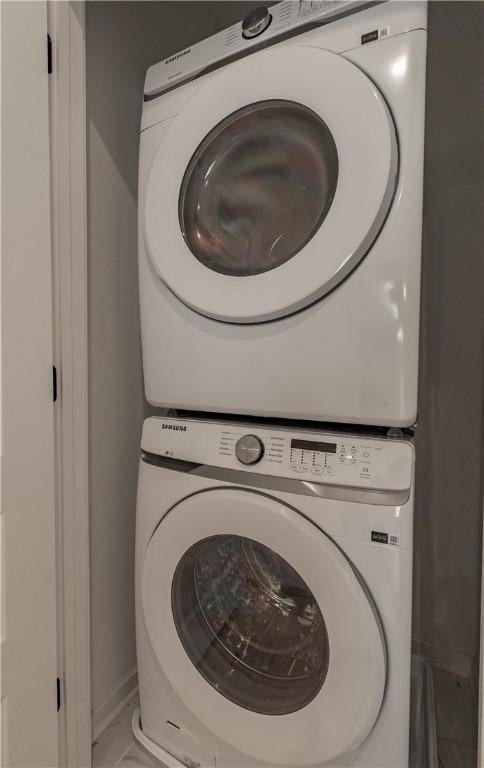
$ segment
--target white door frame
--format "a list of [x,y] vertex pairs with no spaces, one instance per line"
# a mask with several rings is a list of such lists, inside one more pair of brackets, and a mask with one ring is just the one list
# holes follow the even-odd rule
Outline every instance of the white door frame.
[[61,708],[59,743],[62,766],[91,766],[90,637],[89,592],[89,496],[88,473],[88,332],[86,172],[85,41],[85,2],[48,2],[48,19],[53,51],[53,71],[50,78],[51,151],[52,156],[54,357],[58,372],[59,399],[57,405],[55,423],[58,525],[58,603],[59,673],[65,705]]
[[5,2],[1,4],[2,36],[2,410],[3,423],[2,511],[5,522],[5,621],[6,647],[2,649],[4,657],[5,697],[2,702],[2,760],[8,768],[32,766],[50,768],[59,765],[58,751],[56,597],[55,504],[52,303],[51,225],[47,45],[47,3],[39,2]]

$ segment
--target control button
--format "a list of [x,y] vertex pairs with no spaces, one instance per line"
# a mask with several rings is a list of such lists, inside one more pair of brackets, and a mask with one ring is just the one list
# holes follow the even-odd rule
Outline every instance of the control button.
[[260,461],[264,453],[264,445],[261,439],[255,435],[247,434],[240,438],[237,442],[235,448],[235,454],[237,458],[242,464],[249,465],[255,464]]
[[252,39],[263,33],[270,24],[273,19],[266,6],[259,6],[248,14],[242,22],[242,36],[246,39]]

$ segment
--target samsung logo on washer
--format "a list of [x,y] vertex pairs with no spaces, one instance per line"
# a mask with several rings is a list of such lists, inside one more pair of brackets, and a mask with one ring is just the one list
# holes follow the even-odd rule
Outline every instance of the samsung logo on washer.
[[183,51],[176,54],[168,58],[164,61],[164,64],[168,64],[177,60],[183,57],[191,52],[191,48],[188,48]]
[[175,431],[179,431],[186,432],[187,430],[187,426],[185,425],[178,425],[163,423],[162,426],[162,430],[167,429]]

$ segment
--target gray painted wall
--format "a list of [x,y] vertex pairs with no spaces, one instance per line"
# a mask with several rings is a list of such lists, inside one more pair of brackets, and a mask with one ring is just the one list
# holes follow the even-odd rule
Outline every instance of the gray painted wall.
[[220,2],[96,2],[86,3],[87,43],[88,236],[90,323],[89,340],[90,366],[90,482],[92,697],[94,729],[111,713],[135,669],[134,600],[133,590],[135,506],[140,433],[145,410],[142,382],[137,273],[137,182],[139,129],[145,71],[149,65],[233,23],[258,3]]
[[482,454],[482,409],[484,389],[484,115],[484,2],[430,2],[429,19],[424,214],[422,325],[419,422],[417,433],[417,499],[415,533],[415,580],[414,637],[431,651],[434,647],[468,659],[476,660],[479,656],[481,555]]

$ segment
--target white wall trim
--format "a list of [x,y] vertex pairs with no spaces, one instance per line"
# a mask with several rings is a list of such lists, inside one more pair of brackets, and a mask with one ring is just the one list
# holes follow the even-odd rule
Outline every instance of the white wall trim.
[[125,678],[102,705],[92,712],[92,736],[93,742],[97,741],[106,729],[109,728],[123,710],[137,695],[138,690],[137,671],[135,667]]
[[58,718],[56,706],[57,640],[56,590],[54,426],[52,391],[52,282],[48,86],[46,47],[47,10],[44,2],[1,3],[2,169],[2,296],[2,512],[5,541],[5,610],[6,636],[4,680],[6,695],[2,705],[3,759],[7,767],[32,766],[51,768],[58,765]]
[[52,179],[53,195],[54,360],[57,367],[59,396],[55,425],[57,480],[59,627],[59,676],[62,682],[63,705],[61,709],[60,750],[62,766],[91,766],[89,574],[88,402],[88,307],[86,171],[85,38],[84,2],[49,2],[49,31],[53,40],[54,66],[50,81]]
[[424,658],[433,665],[441,668],[455,675],[465,678],[471,679],[475,672],[475,658],[449,649],[444,648],[422,641],[416,640],[413,644],[413,651]]

